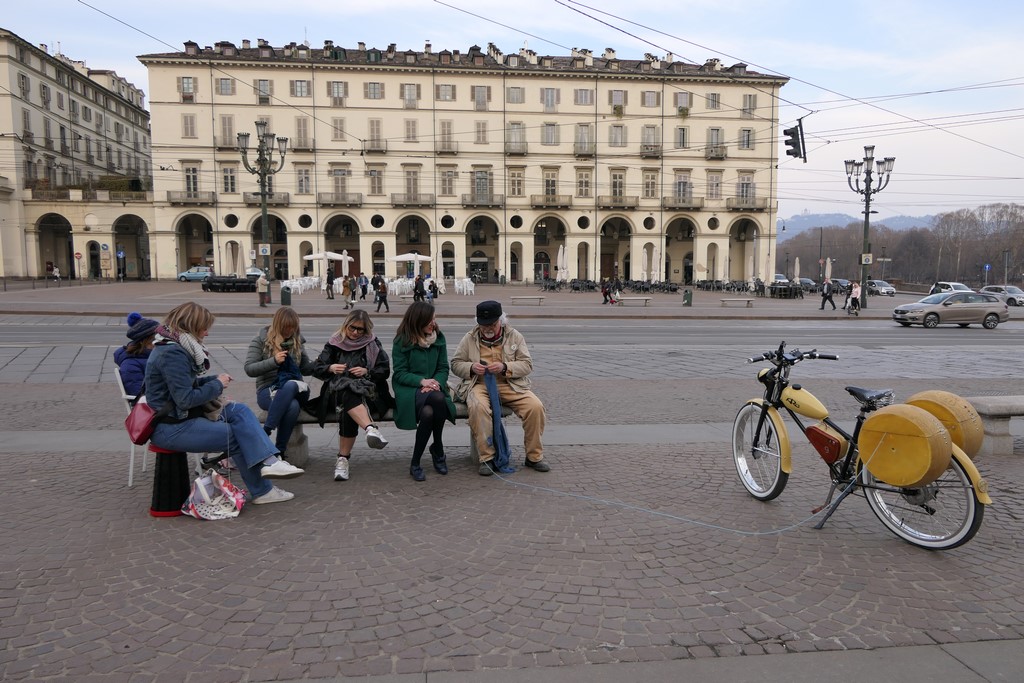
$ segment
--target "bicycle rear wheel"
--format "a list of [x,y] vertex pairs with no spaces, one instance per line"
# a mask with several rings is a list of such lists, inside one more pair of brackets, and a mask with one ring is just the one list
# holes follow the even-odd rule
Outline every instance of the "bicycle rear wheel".
[[777,425],[770,414],[766,416],[759,434],[755,441],[755,434],[762,411],[761,404],[752,402],[744,405],[738,413],[734,421],[733,434],[733,457],[740,480],[743,485],[752,496],[761,501],[770,501],[782,493],[788,481],[788,474],[782,470],[779,434],[785,427]]
[[884,526],[909,543],[929,550],[942,550],[955,548],[971,540],[979,529],[983,519],[984,507],[978,500],[971,481],[955,453],[948,468],[935,482],[919,488],[898,488],[876,480],[866,468],[862,468],[861,476],[868,504]]

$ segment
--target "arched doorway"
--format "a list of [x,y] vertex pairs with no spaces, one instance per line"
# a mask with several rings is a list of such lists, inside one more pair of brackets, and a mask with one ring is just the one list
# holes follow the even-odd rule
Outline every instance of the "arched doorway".
[[213,266],[212,250],[213,246],[212,225],[206,217],[200,214],[191,213],[182,217],[177,227],[176,266],[179,271],[198,265]]
[[[41,217],[37,225],[39,236],[38,250],[40,262],[36,265],[36,272],[41,274],[45,277],[50,275],[55,265],[68,279],[75,276],[73,255],[74,251],[72,239],[72,227],[70,223],[65,217],[58,214],[50,213]],[[79,278],[84,274],[78,274]]]
[[[287,253],[287,230],[285,222],[279,216],[268,214],[268,224],[270,251],[270,268],[276,279],[276,272],[288,272]],[[250,229],[253,245],[265,244],[262,228],[262,216],[257,216],[251,225]],[[257,268],[265,268],[264,258],[257,247]]]
[[466,229],[467,248],[465,252],[473,254],[467,267],[468,274],[477,282],[489,282],[496,279],[494,275],[498,262],[498,249],[499,229],[497,224],[490,216],[480,215],[472,218],[469,222]]
[[133,215],[126,215],[118,218],[114,224],[114,241],[117,276],[122,279],[149,279],[150,275],[149,248],[149,238],[147,226],[139,216]]
[[[600,277],[629,279],[629,252],[632,229],[628,221],[620,217],[613,217],[604,222],[600,231],[601,236]],[[620,261],[622,266],[620,271]]]

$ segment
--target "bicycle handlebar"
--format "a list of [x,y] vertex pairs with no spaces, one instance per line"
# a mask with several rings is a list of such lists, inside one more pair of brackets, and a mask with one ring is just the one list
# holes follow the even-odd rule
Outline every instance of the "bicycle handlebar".
[[791,353],[781,353],[773,351],[765,352],[759,356],[752,357],[747,359],[747,363],[754,363],[769,360],[778,365],[787,364],[791,365],[801,360],[808,359],[839,360],[838,356],[834,354],[819,353],[815,350],[808,352],[802,352],[795,350]]

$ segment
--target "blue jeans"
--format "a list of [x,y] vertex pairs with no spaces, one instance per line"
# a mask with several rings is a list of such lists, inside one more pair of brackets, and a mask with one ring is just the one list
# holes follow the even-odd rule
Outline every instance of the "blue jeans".
[[257,391],[257,402],[259,407],[267,412],[267,417],[264,425],[266,429],[277,429],[276,444],[279,451],[284,452],[296,424],[301,407],[299,399],[300,395],[305,394],[304,398],[308,398],[308,389],[304,392],[300,392],[297,383],[293,381],[288,381],[271,397],[272,386],[267,386]]
[[243,403],[230,402],[223,408],[220,419],[215,421],[202,417],[190,419],[179,423],[158,423],[151,438],[153,444],[165,449],[188,452],[219,452],[227,449],[233,459],[246,486],[254,498],[271,491],[272,483],[260,474],[261,464],[267,457],[277,454],[278,450],[266,434],[252,410]]

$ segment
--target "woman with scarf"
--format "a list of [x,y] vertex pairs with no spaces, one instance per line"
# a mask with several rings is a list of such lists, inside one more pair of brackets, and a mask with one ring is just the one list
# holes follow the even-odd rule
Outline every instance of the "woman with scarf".
[[256,379],[257,405],[268,413],[263,428],[268,435],[276,429],[275,445],[284,454],[301,409],[308,402],[310,389],[302,377],[313,373],[313,365],[304,348],[305,341],[299,330],[299,316],[293,308],[284,306],[277,309],[269,326],[263,328],[250,343],[244,369],[247,375]]
[[204,376],[210,367],[208,352],[203,343],[216,318],[209,310],[195,302],[187,302],[172,309],[158,329],[154,349],[147,364],[145,376],[145,394],[150,405],[161,416],[150,440],[158,447],[183,452],[212,452],[226,449],[238,468],[255,504],[289,501],[294,495],[273,485],[269,478],[290,478],[301,475],[304,471],[280,459],[279,451],[264,431],[254,413],[243,403],[218,400],[232,378],[226,372],[215,376]]
[[313,375],[324,381],[319,399],[319,416],[321,426],[339,410],[339,451],[334,476],[334,481],[347,481],[349,477],[349,458],[360,428],[364,431],[368,447],[376,449],[384,448],[388,443],[374,423],[392,407],[392,399],[386,383],[391,370],[389,359],[380,342],[373,333],[373,324],[367,312],[358,308],[352,311],[327,343],[314,364]]
[[417,430],[409,473],[416,482],[425,481],[426,477],[419,463],[428,441],[433,436],[430,451],[434,468],[442,476],[448,473],[442,438],[445,420],[455,422],[455,407],[448,390],[449,367],[445,337],[437,325],[434,315],[434,307],[427,302],[413,302],[406,311],[396,333],[392,354],[394,365],[392,384],[396,400],[395,423],[400,430]]

